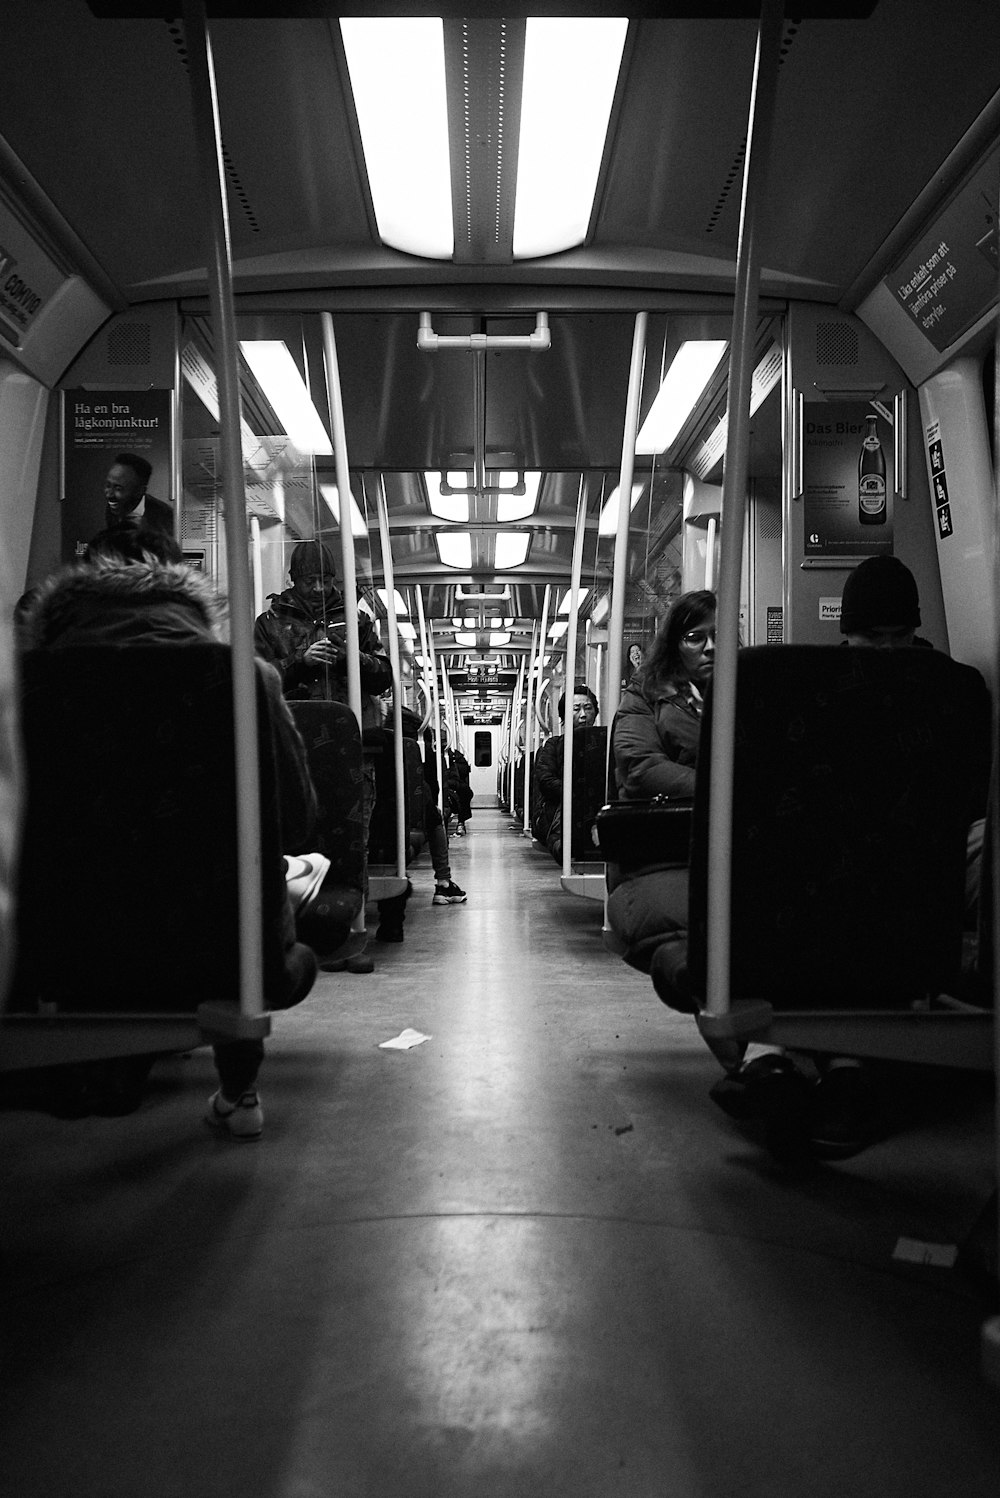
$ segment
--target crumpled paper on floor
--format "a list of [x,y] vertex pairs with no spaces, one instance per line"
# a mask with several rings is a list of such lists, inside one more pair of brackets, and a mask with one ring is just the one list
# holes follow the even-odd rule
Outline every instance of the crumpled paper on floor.
[[379,1048],[388,1049],[408,1050],[432,1038],[428,1035],[411,1028],[406,1028],[397,1036],[386,1041],[379,1043]]

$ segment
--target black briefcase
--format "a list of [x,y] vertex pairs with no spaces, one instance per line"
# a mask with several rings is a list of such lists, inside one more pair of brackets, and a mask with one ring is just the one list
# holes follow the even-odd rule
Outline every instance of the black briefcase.
[[645,868],[670,865],[685,865],[689,862],[693,800],[658,796],[651,799],[612,802],[602,807],[595,820],[595,832],[600,849],[608,862],[618,865],[621,875],[626,877]]

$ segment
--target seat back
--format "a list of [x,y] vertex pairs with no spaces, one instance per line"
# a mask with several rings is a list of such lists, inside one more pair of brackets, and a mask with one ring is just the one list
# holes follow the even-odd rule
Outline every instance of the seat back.
[[602,725],[575,728],[573,739],[572,812],[573,830],[571,856],[574,862],[603,862],[604,854],[595,843],[593,829],[597,815],[608,799],[607,727]]
[[[934,651],[782,646],[741,651],[738,666],[732,855],[731,998],[768,1000],[776,1010],[903,1007],[926,994],[947,991],[957,982],[961,959],[966,838],[970,819],[981,814],[990,737],[988,696],[979,674]],[[710,690],[703,723],[696,788],[691,868],[689,965],[694,992],[704,995],[706,975],[709,777],[713,708]]]
[[[29,1013],[43,999],[71,1012],[193,1011],[201,1001],[239,999],[238,879],[231,658],[228,646],[206,645],[86,647],[30,652],[22,661],[22,738],[27,789],[17,887],[17,956],[10,1008]],[[265,998],[283,993],[285,895],[271,737],[263,686],[258,682]]]
[[305,746],[310,773],[317,795],[317,816],[312,844],[331,861],[324,885],[356,891],[359,897],[364,885],[365,842],[363,812],[363,758],[361,733],[353,712],[346,704],[319,700],[289,701],[289,706]]

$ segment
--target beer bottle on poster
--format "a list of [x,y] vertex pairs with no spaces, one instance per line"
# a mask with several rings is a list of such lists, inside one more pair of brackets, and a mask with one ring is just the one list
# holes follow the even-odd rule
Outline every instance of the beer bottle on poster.
[[866,416],[866,432],[862,445],[859,463],[859,522],[863,525],[885,524],[887,516],[886,487],[886,464],[877,430],[877,416]]

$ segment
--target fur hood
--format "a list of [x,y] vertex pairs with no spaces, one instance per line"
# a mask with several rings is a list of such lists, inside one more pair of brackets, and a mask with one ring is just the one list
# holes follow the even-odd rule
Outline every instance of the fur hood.
[[128,561],[101,556],[93,561],[64,568],[39,586],[24,619],[24,644],[31,649],[71,643],[112,643],[129,639],[217,639],[226,610],[206,577],[184,564]]

